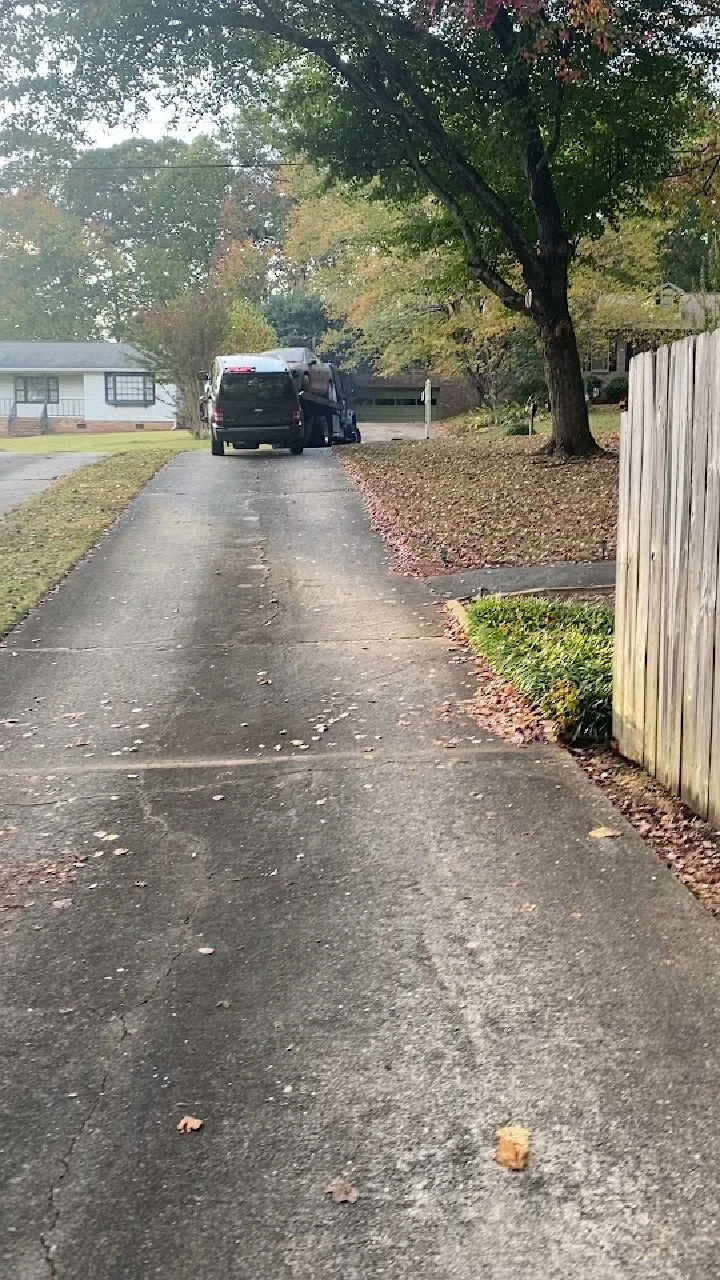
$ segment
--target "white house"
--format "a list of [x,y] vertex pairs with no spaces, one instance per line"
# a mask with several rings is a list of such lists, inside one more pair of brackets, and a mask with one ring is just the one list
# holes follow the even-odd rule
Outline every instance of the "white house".
[[170,429],[177,424],[177,395],[175,385],[157,384],[141,354],[127,344],[111,342],[26,342],[0,341],[0,435],[18,436],[43,433],[64,433]]

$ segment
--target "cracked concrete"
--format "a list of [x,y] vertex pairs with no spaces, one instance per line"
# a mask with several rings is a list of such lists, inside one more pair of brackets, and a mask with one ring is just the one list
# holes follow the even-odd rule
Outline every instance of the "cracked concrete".
[[[424,583],[392,577],[358,499],[328,453],[301,458],[181,456],[157,476],[95,553],[0,649],[0,857],[19,866],[72,855],[73,882],[34,884],[24,907],[0,914],[2,1173],[0,1270],[3,1280],[279,1280],[371,1280],[505,1280],[526,1275],[538,1280],[708,1280],[716,1274],[720,971],[717,926],[639,844],[567,758],[550,747],[517,749],[492,739],[456,709],[474,690],[470,670],[444,638],[441,611]],[[493,1163],[494,1129],[513,1120],[533,1129],[533,1159],[526,1175],[510,1177]],[[342,1173],[360,1189],[356,1206],[333,1205],[324,1188]],[[595,825],[621,825],[623,836],[601,847],[587,832]],[[183,1113],[204,1119],[201,1132],[182,1137],[175,1128]]]

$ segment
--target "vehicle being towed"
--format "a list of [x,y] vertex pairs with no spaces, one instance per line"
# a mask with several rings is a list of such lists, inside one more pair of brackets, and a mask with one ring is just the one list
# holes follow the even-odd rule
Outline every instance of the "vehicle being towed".
[[216,359],[206,385],[203,401],[208,418],[212,455],[221,456],[227,443],[237,449],[257,448],[262,444],[288,448],[292,454],[302,454],[306,441],[306,424],[301,410],[297,388],[286,363],[281,359],[264,353],[223,356]]
[[322,362],[311,349],[299,346],[269,350],[262,354],[284,361],[295,381],[298,390],[326,398],[330,395],[332,380],[330,367]]

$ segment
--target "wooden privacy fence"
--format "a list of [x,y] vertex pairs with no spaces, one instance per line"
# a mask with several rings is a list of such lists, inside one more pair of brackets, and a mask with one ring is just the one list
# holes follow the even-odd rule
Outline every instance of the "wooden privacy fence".
[[699,813],[720,827],[720,610],[718,606],[720,497],[720,331],[687,338],[631,360],[628,409],[621,437],[614,680],[614,730],[621,752],[641,765]]

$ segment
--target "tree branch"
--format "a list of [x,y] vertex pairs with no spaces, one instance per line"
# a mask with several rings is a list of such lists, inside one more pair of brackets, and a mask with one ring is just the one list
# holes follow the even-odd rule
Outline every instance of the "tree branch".
[[459,227],[466,247],[469,271],[476,278],[482,281],[503,303],[508,309],[525,312],[524,298],[483,259],[474,231],[459,203],[452,194],[443,188],[420,158],[409,133],[405,133],[405,138],[408,157],[413,168],[422,181],[454,218]]
[[564,96],[563,86],[559,84],[555,105],[553,131],[549,141],[544,150],[544,154],[539,163],[538,168],[547,168],[557,151],[561,139]]
[[[392,117],[412,132],[422,134],[450,170],[458,173],[478,202],[499,227],[516,255],[529,284],[535,279],[536,260],[518,221],[500,196],[467,159],[445,130],[428,98],[397,59],[389,57],[385,45],[370,41],[373,51],[383,67],[389,80],[395,83],[395,94],[385,86],[370,83],[355,64],[342,58],[330,41],[309,35],[285,21],[263,0],[254,0],[260,16],[252,15],[234,7],[238,28],[275,36],[293,46],[318,57],[379,111]],[[401,96],[404,92],[413,108],[406,106]]]

